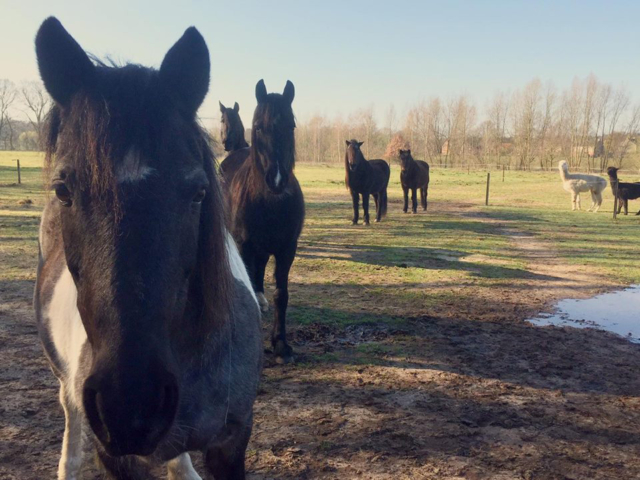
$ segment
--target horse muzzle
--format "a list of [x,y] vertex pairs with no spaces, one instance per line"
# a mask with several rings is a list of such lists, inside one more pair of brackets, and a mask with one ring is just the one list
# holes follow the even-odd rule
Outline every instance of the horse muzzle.
[[[95,373],[86,379],[83,390],[83,401],[85,412],[94,433],[107,452],[112,456],[135,455],[146,456],[152,454],[173,424],[177,411],[179,400],[179,387],[175,376],[164,369],[156,368],[155,371],[145,372],[145,376],[124,378],[107,371]],[[136,370],[135,367],[126,370],[123,375]]]

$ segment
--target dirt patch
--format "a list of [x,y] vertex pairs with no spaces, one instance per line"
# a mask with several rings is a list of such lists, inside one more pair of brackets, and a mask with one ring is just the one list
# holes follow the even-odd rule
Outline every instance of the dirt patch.
[[[452,299],[431,307],[429,316],[397,309],[402,322],[384,320],[345,325],[317,323],[291,325],[291,341],[299,356],[297,364],[284,367],[267,362],[255,412],[255,426],[246,461],[252,479],[621,479],[640,478],[640,347],[603,332],[530,326],[521,321],[561,298],[587,296],[613,285],[580,266],[566,265],[544,240],[520,232],[515,225],[478,214],[476,218],[491,222],[498,234],[506,235],[528,265],[529,273],[500,288],[478,288],[470,301],[456,301],[455,294],[471,288],[463,283],[451,289]],[[15,281],[0,284],[0,350],[5,365],[0,371],[0,478],[30,480],[55,477],[64,419],[57,401],[57,384],[42,355],[30,305],[32,281]],[[359,297],[350,298],[345,286],[323,286],[325,295],[343,295],[344,301],[360,301]],[[297,279],[296,295],[309,294],[318,289]],[[362,307],[370,314],[387,307],[373,298]],[[449,204],[450,215],[477,214]],[[97,478],[88,457],[85,478]],[[194,455],[201,472],[200,456]]]

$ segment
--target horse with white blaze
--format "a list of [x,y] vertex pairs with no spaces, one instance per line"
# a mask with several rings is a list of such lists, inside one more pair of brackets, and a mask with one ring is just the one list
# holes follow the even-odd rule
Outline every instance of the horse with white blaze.
[[111,479],[150,479],[149,465],[166,462],[170,479],[200,479],[191,463],[188,451],[203,451],[207,471],[218,479],[245,479],[244,457],[252,426],[253,407],[263,358],[259,308],[253,289],[233,239],[226,230],[220,191],[209,141],[196,121],[196,112],[208,90],[210,69],[208,48],[196,28],[189,28],[167,53],[159,70],[133,65],[111,67],[92,61],[56,18],[49,18],[42,24],[35,39],[38,64],[44,85],[54,100],[46,136],[46,170],[52,192],[43,213],[39,235],[40,253],[34,302],[40,337],[52,369],[60,382],[60,399],[66,419],[58,479],[78,479],[82,463],[82,424],[88,423],[100,467]]

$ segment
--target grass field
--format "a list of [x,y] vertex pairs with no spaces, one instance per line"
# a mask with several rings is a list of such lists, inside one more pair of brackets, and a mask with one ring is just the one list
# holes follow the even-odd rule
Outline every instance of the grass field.
[[[612,219],[613,195],[607,188],[600,213],[570,212],[570,195],[562,189],[557,173],[506,172],[492,172],[489,207],[484,206],[486,172],[432,169],[428,213],[402,214],[398,165],[392,165],[388,216],[379,224],[351,226],[351,205],[341,167],[298,164],[296,171],[306,197],[307,218],[291,276],[290,322],[292,343],[299,357],[295,366],[278,367],[268,363],[256,411],[256,427],[248,458],[248,469],[258,478],[631,478],[640,474],[640,439],[629,430],[640,425],[639,353],[637,347],[598,332],[563,329],[535,329],[522,320],[552,306],[559,298],[588,296],[609,289],[640,282],[640,218],[632,215]],[[29,297],[35,276],[38,219],[44,201],[40,153],[0,152],[0,289],[5,343],[15,339],[20,325],[30,325]],[[29,438],[47,438],[49,428],[61,429],[61,417],[50,413],[56,406],[55,391],[47,387],[32,400],[44,402],[47,420],[25,422],[15,446],[16,463],[30,461],[18,447]],[[19,478],[45,478],[55,462],[58,444],[42,439],[47,456],[38,474]],[[14,158],[22,160],[22,184],[18,186]],[[15,388],[13,408],[21,408],[25,398]],[[20,360],[22,352],[5,344],[5,353]],[[23,341],[37,349],[35,331]],[[32,368],[51,379],[43,364]],[[640,201],[631,203],[632,213],[640,209]],[[590,198],[583,196],[583,210],[590,206]],[[625,181],[640,181],[640,177],[623,177]]]

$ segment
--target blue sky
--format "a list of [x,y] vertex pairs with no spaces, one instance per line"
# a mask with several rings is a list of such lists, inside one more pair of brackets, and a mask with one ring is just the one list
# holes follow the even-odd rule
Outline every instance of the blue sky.
[[95,5],[87,1],[0,1],[0,77],[15,81],[38,78],[32,40],[41,21],[48,15],[56,15],[85,49],[101,57],[108,55],[117,60],[159,66],[165,53],[188,26],[195,25],[205,37],[212,56],[212,80],[209,94],[200,112],[203,117],[218,116],[217,99],[228,105],[238,100],[246,125],[255,106],[254,91],[256,81],[263,77],[269,91],[281,91],[288,78],[296,85],[295,112],[302,121],[317,113],[331,116],[374,105],[380,119],[390,103],[402,114],[411,104],[434,95],[446,97],[463,93],[470,96],[482,112],[485,101],[498,90],[516,90],[535,77],[553,81],[559,89],[568,86],[575,76],[583,78],[592,72],[602,81],[625,85],[633,94],[640,94],[640,63],[638,56],[640,41],[640,2],[606,1],[420,1],[390,0],[259,1],[249,0],[199,1],[185,2],[114,0]]

